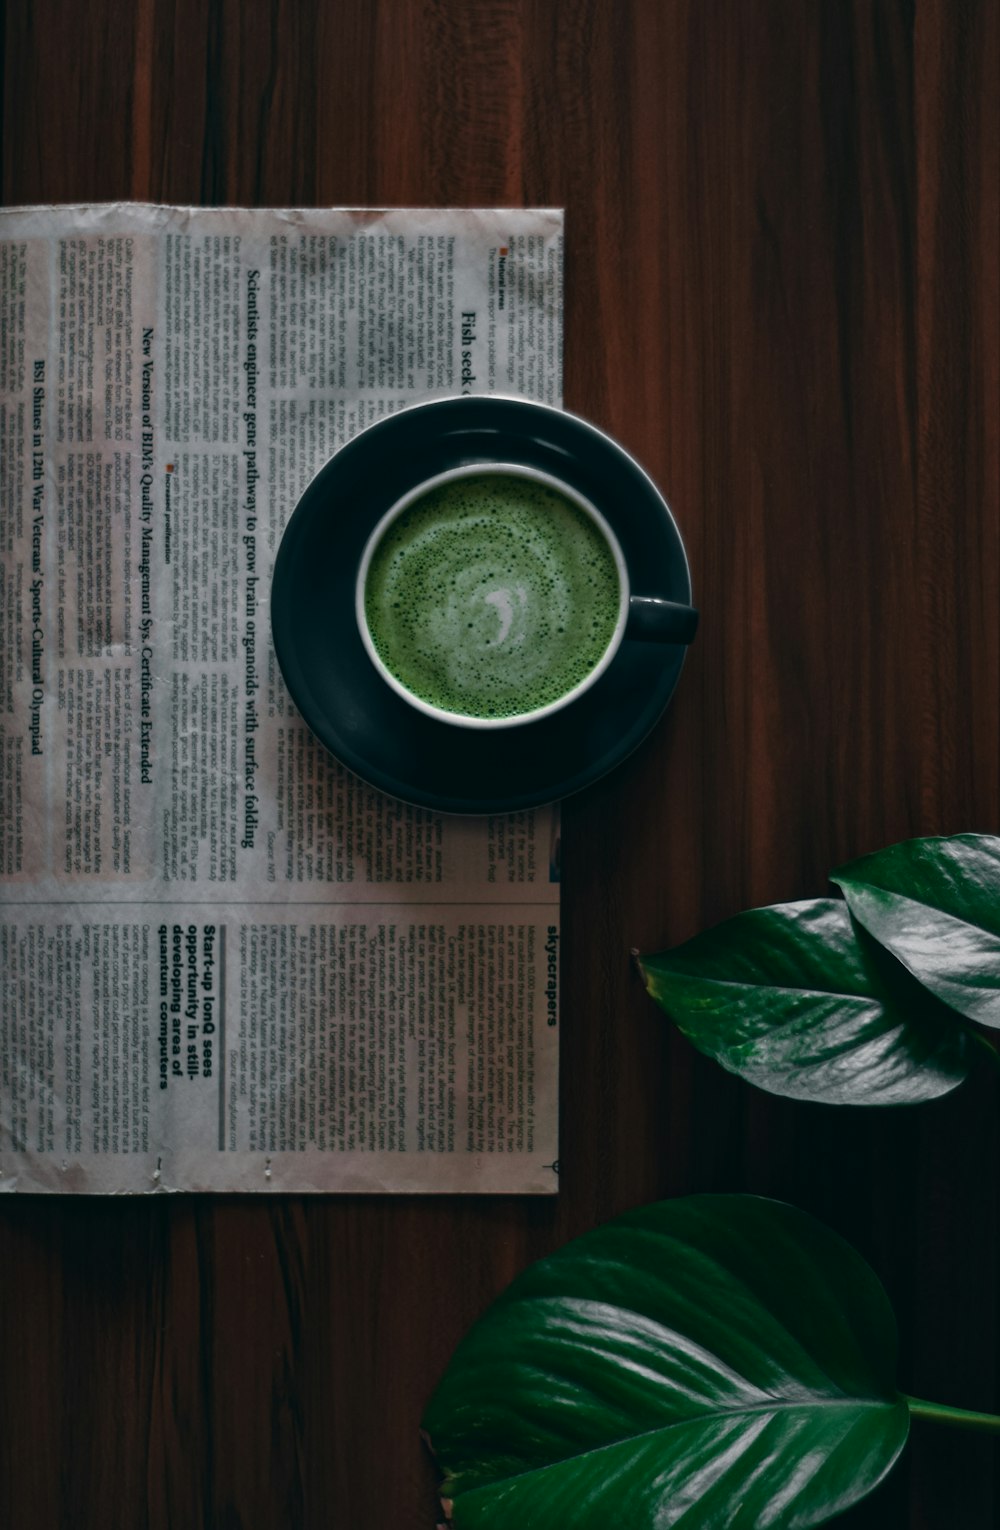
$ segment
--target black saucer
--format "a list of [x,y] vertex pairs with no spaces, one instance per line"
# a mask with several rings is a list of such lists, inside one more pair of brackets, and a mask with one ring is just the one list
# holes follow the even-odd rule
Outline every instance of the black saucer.
[[585,420],[548,406],[493,395],[441,399],[403,409],[361,432],[337,453],[312,480],[288,522],[276,557],[271,598],[271,619],[277,659],[297,708],[322,743],[353,772],[390,795],[439,811],[478,814],[526,809],[563,797],[592,783],[627,756],[649,732],[669,702],[684,661],[685,647],[626,639],[603,677],[585,695],[552,717],[508,729],[478,731],[438,722],[410,707],[380,678],[364,650],[355,619],[355,580],[364,543],[380,516],[414,484],[456,466],[491,460],[522,462],[556,475],[577,489],[603,512],[621,542],[634,592],[690,603],[690,577],[683,543],[669,509],[650,479],[621,447]]

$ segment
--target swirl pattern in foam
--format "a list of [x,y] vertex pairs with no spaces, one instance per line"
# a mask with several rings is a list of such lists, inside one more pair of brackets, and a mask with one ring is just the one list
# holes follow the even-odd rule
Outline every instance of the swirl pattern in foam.
[[518,716],[554,702],[581,683],[601,660],[615,632],[622,593],[613,552],[595,522],[571,501],[546,485],[512,475],[486,473],[455,480],[429,491],[393,521],[374,552],[365,586],[365,614],[373,644],[384,664],[409,691],[437,708],[470,717],[495,718]]

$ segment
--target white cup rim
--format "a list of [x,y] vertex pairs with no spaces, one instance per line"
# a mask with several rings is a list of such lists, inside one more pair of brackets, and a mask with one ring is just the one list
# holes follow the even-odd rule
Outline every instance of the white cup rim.
[[[359,634],[369,659],[382,679],[411,706],[434,719],[456,727],[486,730],[519,726],[544,719],[564,709],[591,688],[611,664],[622,641],[629,613],[630,585],[627,567],[619,541],[603,514],[583,494],[562,479],[529,464],[503,461],[487,461],[464,464],[438,473],[411,488],[382,515],[369,536],[362,553],[355,586],[355,611]],[[579,508],[597,526],[612,552],[619,580],[620,601],[616,624],[607,646],[599,661],[574,687],[546,705],[508,717],[486,718],[451,711],[434,705],[412,692],[392,673],[378,653],[370,634],[365,609],[365,585],[373,555],[389,526],[416,501],[444,484],[482,475],[518,476],[553,490]]]

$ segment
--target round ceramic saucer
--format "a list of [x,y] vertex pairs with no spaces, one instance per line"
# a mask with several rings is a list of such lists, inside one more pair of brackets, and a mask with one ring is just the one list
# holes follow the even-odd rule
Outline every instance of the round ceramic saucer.
[[271,596],[271,620],[278,662],[298,711],[325,746],[353,772],[387,793],[440,812],[479,814],[527,809],[576,792],[605,774],[633,750],[652,728],[670,699],[685,659],[684,646],[626,639],[603,677],[573,704],[538,722],[497,730],[468,730],[432,719],[411,707],[380,678],[364,649],[355,620],[355,581],[363,547],[378,519],[412,486],[450,468],[482,461],[520,461],[560,477],[600,508],[622,544],[633,592],[690,603],[690,576],[682,540],[668,508],[650,479],[617,443],[580,418],[548,406],[492,395],[437,400],[403,409],[367,428],[341,449],[312,480],[288,522],[277,554]]

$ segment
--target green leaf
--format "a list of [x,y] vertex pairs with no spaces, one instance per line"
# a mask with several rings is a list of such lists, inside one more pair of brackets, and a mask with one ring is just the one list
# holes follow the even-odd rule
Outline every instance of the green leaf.
[[854,917],[928,989],[957,1012],[985,1026],[1000,1028],[1000,838],[971,834],[952,837],[913,839],[871,854],[835,871],[830,879],[841,888]]
[[520,1276],[462,1341],[423,1421],[446,1475],[442,1490],[457,1530],[603,1530],[615,1524],[638,1530],[745,1530],[819,1525],[866,1495],[885,1475],[907,1440],[909,1413],[895,1385],[895,1324],[886,1296],[871,1270],[843,1240],[804,1213],[777,1202],[736,1195],[695,1197],[641,1208],[580,1238]]
[[677,948],[639,961],[648,991],[698,1049],[758,1087],[777,1094],[835,1104],[880,1105],[922,1101],[948,1092],[966,1077],[966,1035],[957,1020],[852,922],[847,906],[841,900],[821,899],[756,909],[738,915]]

